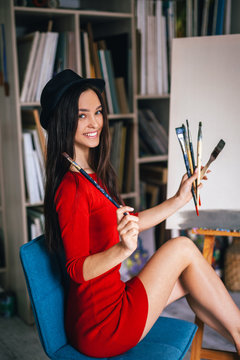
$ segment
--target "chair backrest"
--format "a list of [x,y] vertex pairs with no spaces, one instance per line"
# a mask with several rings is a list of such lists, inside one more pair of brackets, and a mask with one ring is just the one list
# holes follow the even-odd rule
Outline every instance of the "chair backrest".
[[20,251],[20,256],[24,272],[35,319],[42,345],[46,353],[50,356],[63,346],[67,344],[67,340],[64,327],[64,315],[65,291],[64,291],[67,279],[64,264],[64,258],[61,253],[57,254],[57,253],[50,254],[46,247],[44,235],[43,235],[21,246]]

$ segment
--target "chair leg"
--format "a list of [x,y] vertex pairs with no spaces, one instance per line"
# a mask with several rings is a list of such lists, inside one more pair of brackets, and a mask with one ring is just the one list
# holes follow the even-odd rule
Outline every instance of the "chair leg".
[[201,358],[202,341],[203,337],[204,323],[197,317],[195,317],[195,323],[198,327],[198,329],[193,340],[191,348],[191,355],[190,360],[200,360]]

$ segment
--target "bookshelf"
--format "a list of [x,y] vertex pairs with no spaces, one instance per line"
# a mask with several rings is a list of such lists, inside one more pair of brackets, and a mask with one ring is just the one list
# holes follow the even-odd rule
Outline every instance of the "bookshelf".
[[[3,171],[0,170],[1,198],[0,207],[0,216],[5,219],[5,250],[6,264],[12,264],[0,270],[0,279],[7,279],[7,287],[16,293],[18,314],[28,323],[32,323],[33,319],[26,287],[19,259],[19,247],[29,240],[28,220],[27,215],[29,209],[34,210],[42,206],[42,202],[32,204],[26,196],[24,173],[24,167],[22,141],[22,113],[24,109],[40,109],[39,101],[32,99],[28,101],[20,102],[21,91],[19,80],[17,38],[34,31],[46,32],[50,26],[52,32],[72,32],[74,36],[73,43],[75,48],[73,59],[76,72],[84,76],[86,70],[82,34],[82,30],[86,31],[89,23],[91,24],[94,41],[125,34],[123,38],[116,42],[120,49],[125,55],[125,66],[122,73],[115,75],[124,78],[128,102],[128,111],[116,111],[109,114],[109,120],[110,126],[114,127],[120,122],[127,127],[128,138],[126,142],[129,146],[129,153],[125,157],[130,159],[128,170],[124,169],[124,173],[129,175],[127,189],[122,188],[122,195],[127,204],[134,206],[137,211],[140,206],[140,188],[141,172],[144,166],[154,166],[160,169],[163,168],[162,175],[165,180],[168,158],[167,154],[146,154],[142,156],[139,151],[139,114],[142,109],[151,109],[168,134],[168,124],[170,95],[167,91],[147,93],[140,92],[138,79],[139,73],[138,63],[139,57],[138,49],[139,39],[136,35],[136,0],[101,0],[81,0],[81,9],[40,8],[15,6],[13,0],[9,1],[0,0],[0,23],[4,23],[6,36],[6,52],[10,93],[7,97],[0,86],[1,121],[2,137],[2,154],[0,161]],[[240,11],[238,0],[232,0],[232,32],[240,32],[237,15]],[[126,65],[126,55],[129,59]],[[6,246],[7,236],[9,240]]]
[[[142,0],[136,0],[136,25],[139,33],[136,38],[136,43],[140,50],[137,50],[137,58],[138,62],[137,71],[138,77],[136,101],[137,115],[139,115],[139,110],[146,108],[152,109],[158,119],[168,132],[168,126],[169,112],[171,97],[170,93],[171,73],[171,39],[176,37],[217,35],[217,24],[215,30],[213,24],[213,14],[215,10],[216,19],[216,25],[218,16],[222,17],[222,34],[233,33],[240,33],[240,27],[238,19],[240,11],[240,2],[235,0],[213,1],[194,1],[188,0],[166,1],[162,1],[163,6],[159,13],[156,3]],[[167,49],[162,50],[162,54],[167,50],[167,62],[168,84],[168,91],[164,88],[163,83],[161,89],[156,85],[159,75],[159,71],[158,64],[155,58],[155,78],[152,77],[152,68],[148,66],[148,59],[152,64],[154,56],[159,56],[159,52],[153,53],[152,48],[149,44],[151,40],[146,33],[152,32],[151,27],[152,18],[158,15],[165,16],[168,40],[167,43]],[[168,156],[159,154],[141,154],[140,150],[136,160],[138,165],[138,193],[145,192],[146,184],[153,182],[151,178],[143,179],[141,169],[147,165],[159,168],[167,168]],[[156,35],[152,36],[152,42],[157,40],[159,44],[163,41],[160,35]],[[218,7],[224,3],[224,15],[218,14]],[[159,20],[155,20],[155,31],[159,32]],[[136,199],[141,207],[142,194]],[[140,141],[141,134],[139,131],[138,144],[138,150],[141,146]],[[164,60],[162,60],[161,68],[164,73]],[[203,28],[204,22],[208,23],[208,27]],[[149,83],[150,80],[156,84]],[[155,243],[159,244],[157,238]],[[138,126],[141,124],[138,119]],[[152,89],[155,88],[155,93]],[[138,23],[138,16],[140,20]]]
[[[116,0],[108,1],[81,1],[81,9],[36,8],[30,7],[14,6],[14,1],[8,1],[0,0],[0,23],[4,23],[7,44],[6,51],[10,93],[7,97],[2,90],[0,97],[3,111],[1,115],[2,138],[3,142],[2,146],[3,152],[1,157],[3,169],[3,180],[7,185],[4,193],[7,206],[3,205],[1,200],[0,216],[4,209],[6,217],[6,230],[9,240],[6,255],[11,266],[0,270],[0,279],[3,273],[9,276],[7,287],[15,292],[17,299],[17,310],[20,317],[30,324],[34,321],[19,258],[19,249],[21,245],[29,241],[28,213],[35,210],[43,205],[41,201],[33,203],[29,200],[25,187],[24,160],[22,141],[22,133],[24,128],[23,119],[23,111],[28,110],[40,110],[40,102],[34,98],[26,101],[21,101],[21,87],[19,77],[19,65],[18,38],[33,32],[47,32],[50,26],[52,32],[72,32],[74,36],[74,71],[85,77],[84,59],[83,57],[81,31],[87,29],[89,22],[91,25],[93,36],[96,41],[124,34],[127,41],[127,49],[121,48],[127,57],[126,49],[131,55],[123,73],[118,76],[124,76],[128,103],[128,111],[120,111],[109,114],[109,124],[114,127],[119,122],[129,130],[127,140],[132,144],[131,153],[126,156],[131,159],[132,169],[131,175],[133,180],[122,193],[123,197],[127,203],[134,204],[138,194],[137,189],[137,177],[135,176],[137,169],[137,164],[135,160],[137,158],[136,133],[137,120],[136,113],[136,104],[134,100],[136,82],[135,65],[135,46],[134,35],[135,31],[134,18],[134,0],[124,0],[120,2]],[[128,65],[129,73],[125,71]]]

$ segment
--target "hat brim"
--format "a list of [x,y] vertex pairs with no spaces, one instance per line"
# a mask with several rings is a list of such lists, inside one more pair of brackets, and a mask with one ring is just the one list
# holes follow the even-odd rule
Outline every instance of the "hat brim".
[[73,86],[79,84],[83,85],[86,84],[90,84],[97,88],[101,93],[103,92],[105,87],[105,83],[104,79],[96,78],[81,78],[83,79],[78,79],[71,82],[62,87],[62,89],[58,91],[58,95],[54,103],[51,108],[52,109],[48,109],[48,115],[42,110],[41,114],[40,115],[40,120],[41,126],[45,129],[47,129],[47,127],[49,119],[49,114],[51,114],[55,108],[66,91],[72,87]]

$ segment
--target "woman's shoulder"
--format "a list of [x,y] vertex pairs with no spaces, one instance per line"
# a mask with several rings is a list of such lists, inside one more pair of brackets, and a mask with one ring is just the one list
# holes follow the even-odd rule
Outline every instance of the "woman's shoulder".
[[89,192],[87,190],[88,186],[82,175],[75,172],[68,171],[64,176],[56,192],[55,200],[58,201],[59,197],[63,197],[69,200],[75,198],[77,192],[83,193],[86,194]]

